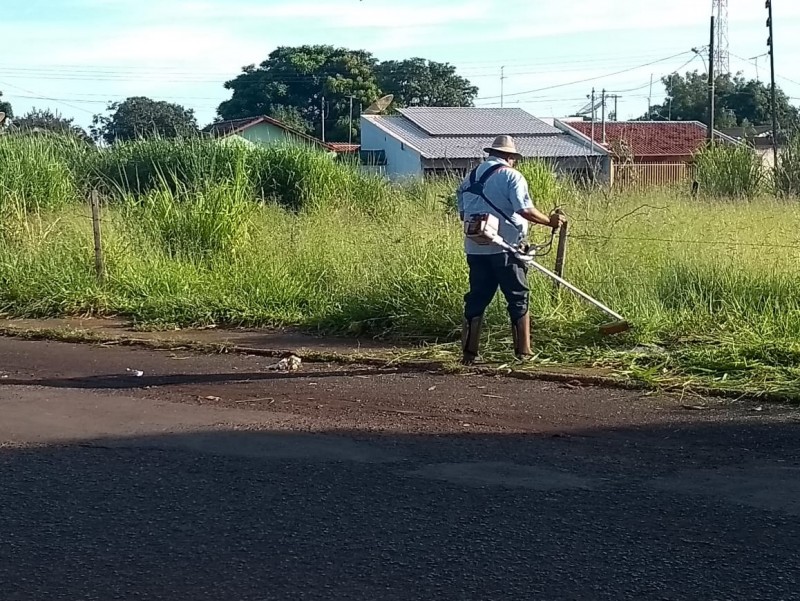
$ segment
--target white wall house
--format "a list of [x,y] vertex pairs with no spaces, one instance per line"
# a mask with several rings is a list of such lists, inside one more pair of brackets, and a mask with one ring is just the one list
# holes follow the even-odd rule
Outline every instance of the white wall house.
[[484,148],[490,145],[496,136],[505,134],[514,136],[518,149],[524,158],[546,160],[559,172],[593,180],[607,181],[611,176],[611,162],[607,151],[579,136],[574,136],[540,120],[520,109],[432,107],[400,109],[398,115],[362,115],[361,120],[361,152],[362,164],[375,166],[392,179],[416,178],[439,173],[465,173],[485,158]]

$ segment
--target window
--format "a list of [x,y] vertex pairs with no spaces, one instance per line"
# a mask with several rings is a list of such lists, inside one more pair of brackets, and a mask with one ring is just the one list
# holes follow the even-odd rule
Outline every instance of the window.
[[360,161],[362,165],[373,166],[383,166],[387,165],[386,153],[385,150],[360,150],[359,153]]

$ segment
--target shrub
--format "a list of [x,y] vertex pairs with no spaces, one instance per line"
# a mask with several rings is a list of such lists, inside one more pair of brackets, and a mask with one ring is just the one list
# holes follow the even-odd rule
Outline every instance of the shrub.
[[716,143],[700,151],[695,158],[696,178],[702,190],[711,196],[723,198],[739,198],[752,199],[761,191],[765,176],[765,170],[760,158],[751,148],[745,145],[732,145]]
[[784,148],[780,151],[778,164],[775,169],[773,175],[773,181],[777,193],[784,196],[800,196],[800,135],[796,134],[790,138]]

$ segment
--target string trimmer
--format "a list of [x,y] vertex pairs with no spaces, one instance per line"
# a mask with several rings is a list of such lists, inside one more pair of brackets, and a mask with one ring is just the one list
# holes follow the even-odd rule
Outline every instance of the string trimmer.
[[533,268],[558,283],[589,304],[611,317],[614,321],[599,326],[599,332],[605,336],[618,334],[632,329],[630,323],[623,317],[564,279],[537,262],[536,258],[549,254],[553,244],[558,228],[553,228],[549,240],[543,244],[537,245],[525,245],[521,247],[515,247],[507,243],[499,234],[499,219],[490,213],[477,216],[479,221],[471,221],[468,234],[472,239],[481,238],[486,242],[497,245],[510,253],[519,261],[525,265]]

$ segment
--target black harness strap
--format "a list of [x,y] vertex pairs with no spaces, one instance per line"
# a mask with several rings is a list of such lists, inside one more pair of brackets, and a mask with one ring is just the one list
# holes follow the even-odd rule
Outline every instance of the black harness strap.
[[496,164],[491,167],[477,180],[477,167],[470,173],[470,185],[465,191],[480,197],[490,206],[496,211],[509,223],[519,229],[512,219],[508,217],[506,213],[501,210],[490,200],[486,196],[484,192],[485,185],[491,176],[507,166],[500,164]]

